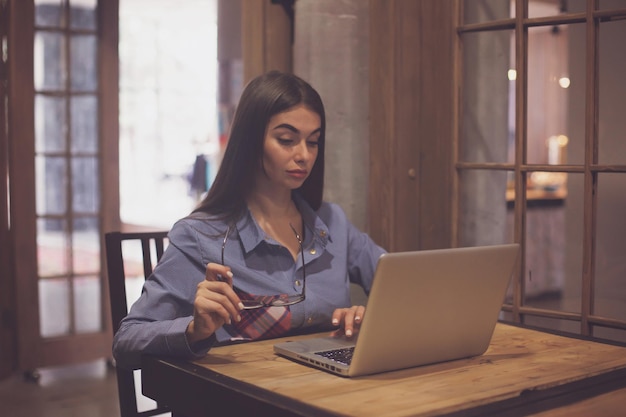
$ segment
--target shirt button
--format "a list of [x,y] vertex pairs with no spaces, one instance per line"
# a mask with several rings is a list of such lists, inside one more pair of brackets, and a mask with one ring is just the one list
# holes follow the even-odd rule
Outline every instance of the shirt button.
[[325,230],[321,230],[319,234],[320,234],[321,237],[325,237],[327,233],[326,232]]
[[301,284],[300,280],[296,280],[295,283],[295,285],[299,287]]
[[307,324],[311,324],[313,322],[313,318],[311,317],[310,316],[307,320]]
[[316,253],[316,249],[312,249],[308,252],[312,255],[315,255]]

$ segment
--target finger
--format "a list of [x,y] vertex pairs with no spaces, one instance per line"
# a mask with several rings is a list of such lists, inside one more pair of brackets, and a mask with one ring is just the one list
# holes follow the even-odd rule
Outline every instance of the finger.
[[343,328],[339,327],[342,323],[343,321],[343,317],[345,313],[345,309],[335,309],[331,317],[331,322],[333,326],[337,326],[338,328],[330,333],[331,338],[332,337],[340,337],[344,335],[344,333]]
[[349,309],[344,316],[344,323],[343,325],[345,334],[347,337],[351,337],[353,335],[354,331],[354,321],[355,313],[353,309]]
[[223,317],[216,313],[200,312],[204,310],[200,305],[198,309],[194,308],[194,313],[193,318],[189,324],[186,333],[189,341],[192,342],[205,339],[214,333],[227,322]]
[[365,310],[365,306],[353,306],[347,310],[344,316],[344,329],[346,336],[350,337],[356,333],[359,329]]
[[240,299],[234,291],[232,291],[233,283],[233,275],[230,267],[219,264],[213,263],[209,263],[206,268],[205,281],[212,282],[225,282],[231,289],[231,291],[221,291],[225,294],[230,298],[232,303],[237,306],[239,310],[243,310],[244,307]]
[[331,321],[332,325],[336,326],[340,325],[343,319],[344,311],[344,309],[335,309],[332,316]]
[[231,271],[230,267],[225,266],[220,264],[212,263],[208,263],[206,267],[205,274],[205,279],[208,281],[218,281],[227,282],[231,287],[233,283],[233,275]]
[[221,299],[214,299],[203,297],[202,295],[198,295],[194,304],[196,315],[202,317],[204,322],[208,319],[209,322],[217,321],[221,321],[221,323],[214,323],[220,327],[225,323],[231,324],[233,318],[237,319],[239,315],[238,311],[228,302],[224,303],[225,298]]
[[212,301],[222,306],[228,311],[229,316],[237,321],[241,311],[244,307],[239,298],[230,285],[225,282],[213,281],[203,281],[198,284],[196,295],[196,302],[199,297]]
[[355,313],[354,320],[355,325],[360,325],[362,322],[363,318],[365,314],[365,307],[363,306],[357,306],[356,309]]

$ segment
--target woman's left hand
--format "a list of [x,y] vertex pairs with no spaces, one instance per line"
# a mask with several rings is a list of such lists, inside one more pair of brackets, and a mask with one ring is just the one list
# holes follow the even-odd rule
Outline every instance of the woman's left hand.
[[340,336],[345,334],[345,336],[350,337],[358,333],[361,324],[365,313],[365,306],[351,306],[353,307],[336,309],[333,313],[332,318],[332,324],[339,327],[338,329],[332,332],[332,336]]

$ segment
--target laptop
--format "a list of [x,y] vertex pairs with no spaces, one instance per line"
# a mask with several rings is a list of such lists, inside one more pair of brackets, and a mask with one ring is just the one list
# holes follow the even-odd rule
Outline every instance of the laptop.
[[278,355],[346,377],[354,377],[482,355],[488,348],[519,252],[519,244],[498,245],[382,254],[378,262],[364,317],[358,335],[352,338],[330,336],[283,342],[274,344],[274,352]]

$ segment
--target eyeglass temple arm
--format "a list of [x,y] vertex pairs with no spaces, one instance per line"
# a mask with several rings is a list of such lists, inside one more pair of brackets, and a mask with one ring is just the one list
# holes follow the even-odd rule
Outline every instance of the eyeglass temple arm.
[[306,286],[306,278],[305,263],[304,256],[303,241],[301,236],[290,222],[289,224],[297,239],[299,243],[302,261],[303,277],[303,283],[302,294],[303,300],[306,296],[305,288]]

